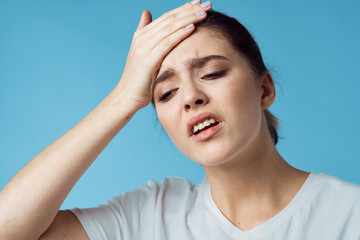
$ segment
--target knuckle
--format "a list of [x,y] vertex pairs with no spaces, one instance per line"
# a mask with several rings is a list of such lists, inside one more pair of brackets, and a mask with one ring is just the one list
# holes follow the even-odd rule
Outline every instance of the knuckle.
[[173,29],[175,25],[176,20],[176,16],[174,15],[169,15],[166,20],[166,25],[167,29],[171,31]]
[[167,49],[171,48],[172,44],[172,40],[169,36],[169,38],[164,39],[162,43],[162,47],[163,49]]
[[194,7],[193,3],[192,5],[190,0],[189,2],[188,0],[188,2],[184,4],[179,8],[183,9],[190,8]]
[[165,18],[167,18],[170,14],[171,16],[171,12],[167,12],[163,14],[162,17]]
[[166,20],[166,24],[167,23],[172,20],[174,19],[174,14],[167,14],[164,19],[165,22]]

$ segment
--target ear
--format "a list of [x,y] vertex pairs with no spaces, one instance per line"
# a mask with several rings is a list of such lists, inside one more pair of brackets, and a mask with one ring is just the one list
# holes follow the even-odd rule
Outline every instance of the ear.
[[269,72],[268,72],[263,76],[261,85],[262,89],[262,93],[261,102],[262,109],[268,109],[273,103],[275,101],[276,93],[274,82]]

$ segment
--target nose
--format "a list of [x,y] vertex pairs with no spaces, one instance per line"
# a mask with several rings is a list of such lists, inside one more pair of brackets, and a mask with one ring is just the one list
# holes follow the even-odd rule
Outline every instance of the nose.
[[184,110],[186,111],[193,110],[197,108],[207,104],[208,100],[208,98],[204,91],[195,83],[193,82],[189,83],[185,85],[187,86],[183,86],[183,92]]

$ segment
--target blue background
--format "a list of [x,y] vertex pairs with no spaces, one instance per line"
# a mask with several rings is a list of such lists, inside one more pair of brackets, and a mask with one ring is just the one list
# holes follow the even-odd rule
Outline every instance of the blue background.
[[[183,4],[182,1],[141,0],[133,1],[99,1],[61,0],[17,1],[0,1],[0,190],[4,187],[11,177],[43,149],[71,128],[85,116],[114,88],[121,76],[132,37],[143,9],[149,9],[155,18],[165,12]],[[360,140],[359,74],[360,36],[360,1],[294,0],[221,1],[213,1],[214,8],[237,18],[253,33],[261,48],[265,61],[271,70],[277,83],[278,97],[271,109],[280,119],[281,128],[278,149],[286,160],[294,166],[307,171],[323,172],[360,184]],[[197,184],[204,176],[201,166],[189,160],[179,152],[157,122],[154,110],[150,106],[137,113],[127,126],[114,139],[81,179],[61,208],[86,207],[95,206],[114,196],[146,183],[148,179],[160,180],[168,176],[183,176]]]

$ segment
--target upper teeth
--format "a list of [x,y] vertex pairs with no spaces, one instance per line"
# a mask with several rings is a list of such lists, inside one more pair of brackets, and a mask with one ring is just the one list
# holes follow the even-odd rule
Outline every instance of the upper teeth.
[[211,125],[212,124],[216,122],[216,120],[212,118],[208,119],[207,119],[202,122],[198,123],[199,124],[194,125],[193,129],[193,133],[195,133],[200,130],[201,130],[206,127]]

